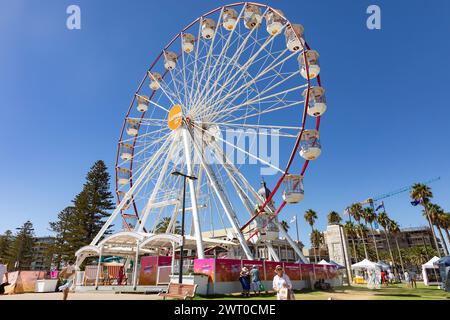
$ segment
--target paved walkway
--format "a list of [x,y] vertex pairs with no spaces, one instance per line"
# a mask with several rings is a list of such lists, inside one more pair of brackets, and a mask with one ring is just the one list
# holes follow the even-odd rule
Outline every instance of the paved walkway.
[[[156,294],[123,294],[105,293],[69,293],[68,300],[158,300],[163,299]],[[0,296],[0,301],[7,300],[62,300],[62,293],[24,293],[26,294],[4,295]]]

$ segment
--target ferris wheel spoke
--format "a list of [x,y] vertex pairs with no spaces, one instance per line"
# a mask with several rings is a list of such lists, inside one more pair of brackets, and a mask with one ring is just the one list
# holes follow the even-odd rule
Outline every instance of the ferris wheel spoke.
[[[210,60],[211,59],[214,47],[214,44],[216,40],[219,30],[216,30],[211,40],[211,42],[209,46],[208,53],[206,56],[206,60],[204,64],[201,72],[199,84],[201,84],[203,80],[205,73],[208,68]],[[223,17],[223,13],[224,9],[222,8],[218,19],[217,28],[218,29],[221,24],[221,22]],[[200,91],[199,89],[194,97],[194,101],[196,101]]]
[[[279,61],[276,59],[268,66],[262,71],[257,74],[253,79],[237,88],[238,89],[233,90],[234,86],[238,83],[235,83],[227,94],[222,98],[214,103],[215,107],[216,106],[221,104],[231,97],[233,97],[233,99],[231,103],[240,97],[240,96],[244,91],[245,89],[249,87],[253,84],[257,83],[258,79],[267,74],[268,72],[272,71],[279,66],[285,62],[293,57],[296,53],[294,53]],[[282,57],[282,55],[281,54],[278,58]]]
[[[222,49],[219,55],[218,54],[219,58],[215,61],[212,71],[209,66],[208,69],[208,77],[206,83],[204,87],[201,91],[199,96],[202,97],[205,92],[209,90],[209,84],[211,80],[211,75],[215,72],[217,68],[221,63],[225,56],[225,53],[228,51],[230,43],[233,37],[231,37],[235,34],[235,30],[241,25],[237,24],[239,25],[237,26],[230,31],[226,41],[225,45],[222,46]],[[240,21],[244,12],[245,7],[242,7],[242,8],[236,21]],[[223,29],[219,28],[217,28],[221,30]],[[218,34],[219,30],[217,30]]]
[[[219,74],[214,84],[211,89],[207,92],[205,96],[207,97],[213,92],[211,91],[216,89],[217,85],[222,79],[229,67],[235,65],[240,58],[242,54],[245,50],[246,46],[251,38],[251,36],[256,29],[256,33],[258,33],[258,28],[252,28],[246,37],[242,42],[240,46],[239,46],[234,54],[229,60],[228,64],[226,64],[220,69]],[[210,100],[214,98],[215,94],[210,98]],[[252,56],[254,52],[253,49],[251,54]],[[264,14],[264,16],[267,12],[267,8]],[[229,78],[229,74],[228,73],[227,78]],[[237,36],[241,39],[243,38],[241,37]],[[253,48],[256,46],[252,46]]]
[[[215,136],[216,139],[219,140],[224,143],[240,152],[247,155],[252,158],[266,165],[283,174],[284,174],[284,171],[272,164],[247,151],[221,138],[222,137]],[[203,131],[207,134],[209,134],[207,130],[206,130],[201,127],[194,124],[195,127]]]

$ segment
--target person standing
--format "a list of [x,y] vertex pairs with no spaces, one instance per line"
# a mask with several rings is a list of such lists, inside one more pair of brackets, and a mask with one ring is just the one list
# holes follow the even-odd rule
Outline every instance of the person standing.
[[261,286],[262,286],[259,269],[258,269],[256,265],[253,265],[251,270],[250,272],[252,287],[255,294],[256,296],[257,294],[260,295],[261,293]]
[[[3,265],[3,262],[0,258],[0,295],[3,295],[5,291],[5,289],[4,289],[9,283],[7,267],[4,263]],[[6,281],[2,280],[5,278]]]
[[277,300],[295,300],[295,297],[292,291],[292,284],[289,277],[284,271],[281,265],[277,265],[275,269],[276,275],[274,276],[273,283],[273,289],[277,294]]
[[70,289],[73,283],[73,282],[75,275],[75,268],[73,265],[72,261],[68,261],[66,267],[61,271],[60,276],[63,280],[63,284],[59,287],[59,290],[63,292],[63,300],[67,300]]
[[245,297],[249,297],[250,295],[250,275],[248,269],[245,267],[243,267],[240,273],[240,277],[239,280],[242,286],[243,290],[243,296]]

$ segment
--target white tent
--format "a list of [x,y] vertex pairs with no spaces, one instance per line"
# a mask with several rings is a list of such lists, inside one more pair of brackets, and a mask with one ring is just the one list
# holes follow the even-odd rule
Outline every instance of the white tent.
[[381,267],[378,263],[372,262],[366,259],[362,260],[362,261],[352,265],[351,268],[351,269],[355,270],[360,269],[381,269]]
[[381,266],[382,270],[386,271],[391,269],[391,266],[388,264],[382,261],[380,261],[377,263]]
[[321,265],[334,266],[334,265],[330,263],[325,260],[322,260],[317,264]]
[[439,259],[439,258],[435,256],[431,260],[426,263],[422,265],[422,272],[423,276],[424,284],[428,286],[433,285],[440,285],[441,281],[439,271],[439,266],[436,264]]

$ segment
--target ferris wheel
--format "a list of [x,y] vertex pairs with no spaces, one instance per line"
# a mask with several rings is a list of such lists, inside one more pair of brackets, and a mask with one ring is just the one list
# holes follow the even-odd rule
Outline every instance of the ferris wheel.
[[[248,2],[242,2],[221,7],[206,13],[189,24],[166,45],[146,72],[134,95],[125,117],[117,151],[116,176],[117,207],[110,219],[93,242],[97,242],[115,217],[122,216],[124,229],[150,233],[162,232],[175,234],[183,200],[183,180],[171,173],[182,172],[197,179],[187,179],[186,212],[189,216],[187,230],[197,241],[197,257],[202,258],[207,250],[202,238],[206,231],[213,237],[215,230],[226,230],[227,237],[237,241],[248,259],[254,258],[248,243],[270,242],[281,231],[295,245],[278,222],[278,215],[285,205],[300,202],[304,197],[303,178],[309,162],[320,156],[319,126],[321,117],[326,111],[325,91],[320,84],[319,53],[308,46],[302,25],[291,23],[282,11],[263,4]],[[255,177],[259,178],[269,171],[274,183],[273,189],[265,194],[255,189]],[[279,151],[279,158],[274,160],[261,155],[262,142],[277,141],[267,153]]]

